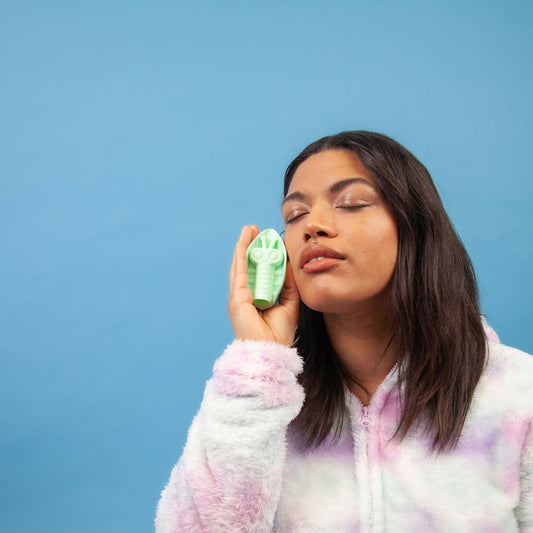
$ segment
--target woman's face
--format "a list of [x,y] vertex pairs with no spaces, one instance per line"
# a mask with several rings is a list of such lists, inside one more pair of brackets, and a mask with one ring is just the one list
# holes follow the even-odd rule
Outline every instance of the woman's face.
[[378,188],[375,180],[356,155],[346,150],[327,150],[311,156],[297,168],[283,203],[282,212],[285,223],[285,243],[300,296],[306,305],[312,309],[326,313],[346,313],[377,306],[388,306],[390,283],[397,259],[398,239],[396,223]]

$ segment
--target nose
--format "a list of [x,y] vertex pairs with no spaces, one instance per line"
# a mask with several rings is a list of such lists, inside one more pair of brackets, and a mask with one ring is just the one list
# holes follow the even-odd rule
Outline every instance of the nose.
[[319,238],[317,237],[328,238],[335,237],[337,234],[336,226],[333,215],[327,207],[316,205],[309,213],[307,217],[303,238],[306,243],[310,240]]

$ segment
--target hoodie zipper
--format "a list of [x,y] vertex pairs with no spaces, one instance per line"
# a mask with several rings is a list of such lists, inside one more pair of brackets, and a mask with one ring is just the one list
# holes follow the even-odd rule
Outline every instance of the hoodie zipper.
[[362,407],[361,416],[361,424],[365,431],[368,431],[369,423],[369,408],[368,406],[364,406]]
[[[379,471],[380,467],[379,464],[370,464],[369,439],[373,437],[370,433],[370,405],[374,405],[372,413],[372,416],[380,416],[376,413],[375,396],[371,400],[369,405],[363,405],[356,395],[350,393],[353,401],[360,406],[359,417],[360,425],[358,467],[360,468],[359,473],[359,484],[361,491],[361,531],[370,533],[376,531],[381,531],[383,528],[383,517],[376,513],[376,506],[378,510],[383,508],[383,497]],[[382,390],[382,386],[398,368],[396,364],[389,372],[376,392]],[[373,435],[374,440],[378,438],[378,435]]]

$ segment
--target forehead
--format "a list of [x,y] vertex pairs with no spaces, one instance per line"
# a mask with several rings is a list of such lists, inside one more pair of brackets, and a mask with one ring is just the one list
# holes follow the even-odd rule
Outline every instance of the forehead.
[[330,185],[338,181],[350,178],[359,177],[364,178],[377,188],[377,184],[373,176],[364,166],[357,155],[347,150],[328,150],[317,153],[311,156],[299,165],[294,174],[287,192],[287,194],[297,191],[314,191],[318,192],[324,189],[328,189]]

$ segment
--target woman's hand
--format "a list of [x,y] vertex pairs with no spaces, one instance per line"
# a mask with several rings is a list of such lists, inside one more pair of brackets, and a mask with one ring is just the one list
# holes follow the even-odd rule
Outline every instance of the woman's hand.
[[235,251],[230,271],[230,292],[228,308],[236,338],[244,340],[257,340],[274,341],[289,346],[293,344],[299,307],[299,296],[290,266],[288,266],[280,304],[263,311],[258,310],[253,304],[253,295],[247,284],[247,270],[246,251],[251,242],[259,233],[257,226],[244,226],[236,245]]

